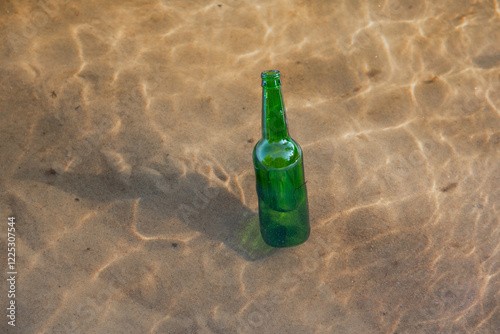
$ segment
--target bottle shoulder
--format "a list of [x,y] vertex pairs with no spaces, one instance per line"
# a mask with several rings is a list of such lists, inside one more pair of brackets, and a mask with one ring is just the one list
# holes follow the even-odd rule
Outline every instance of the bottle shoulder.
[[262,139],[258,142],[256,144],[253,151],[254,162],[257,162],[267,167],[274,168],[281,168],[288,167],[296,163],[302,159],[302,150],[299,144],[291,138],[287,138],[279,141],[270,142],[266,139]]

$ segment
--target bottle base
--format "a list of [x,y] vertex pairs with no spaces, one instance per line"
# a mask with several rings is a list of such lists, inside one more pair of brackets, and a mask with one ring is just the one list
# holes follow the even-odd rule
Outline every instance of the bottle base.
[[297,246],[307,241],[310,234],[310,230],[308,212],[308,204],[306,198],[296,209],[288,212],[282,212],[273,210],[267,205],[263,201],[259,201],[259,211],[260,229],[262,238],[267,245],[278,248],[291,247]]
[[292,247],[300,245],[304,243],[308,240],[309,236],[309,231],[306,232],[302,230],[296,228],[292,228],[278,225],[272,228],[265,229],[262,234],[263,239],[266,244],[272,247],[279,248],[283,248]]

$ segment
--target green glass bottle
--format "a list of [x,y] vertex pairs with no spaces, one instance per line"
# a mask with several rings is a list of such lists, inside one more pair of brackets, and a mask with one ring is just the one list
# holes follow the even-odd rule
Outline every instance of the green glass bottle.
[[301,244],[308,239],[310,232],[307,193],[304,176],[302,148],[289,136],[281,88],[280,71],[271,70],[261,73],[263,91],[262,98],[262,139],[256,143],[253,153],[253,159],[256,177],[256,184],[259,206],[260,229],[263,240],[269,245],[275,247],[289,247]]

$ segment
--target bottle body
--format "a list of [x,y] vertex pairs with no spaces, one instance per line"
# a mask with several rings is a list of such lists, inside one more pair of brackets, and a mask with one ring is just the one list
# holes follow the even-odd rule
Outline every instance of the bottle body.
[[279,168],[275,168],[264,165],[258,152],[266,150],[262,148],[268,143],[263,144],[259,147],[260,141],[256,146],[253,154],[256,178],[259,209],[259,217],[261,233],[263,240],[269,245],[275,247],[290,247],[298,245],[304,242],[308,239],[310,232],[308,208],[307,191],[304,176],[302,153],[300,147],[297,143],[297,147],[300,153],[298,159],[289,166]]
[[281,91],[281,81],[267,85],[265,79],[265,73],[272,72],[277,72],[279,81],[279,71],[268,71],[262,73],[263,83],[263,137],[256,145],[253,152],[253,159],[256,177],[256,186],[258,195],[260,228],[263,240],[269,245],[275,247],[290,247],[299,245],[308,239],[310,231],[307,192],[303,164],[303,154],[300,145],[289,137],[287,127],[284,107]]

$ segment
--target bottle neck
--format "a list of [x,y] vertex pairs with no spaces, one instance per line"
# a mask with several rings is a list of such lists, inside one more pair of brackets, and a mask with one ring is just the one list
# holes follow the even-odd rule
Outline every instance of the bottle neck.
[[262,83],[263,90],[262,101],[262,124],[263,138],[270,142],[274,142],[289,138],[284,104],[281,89],[281,83],[279,77],[275,80],[263,80]]

